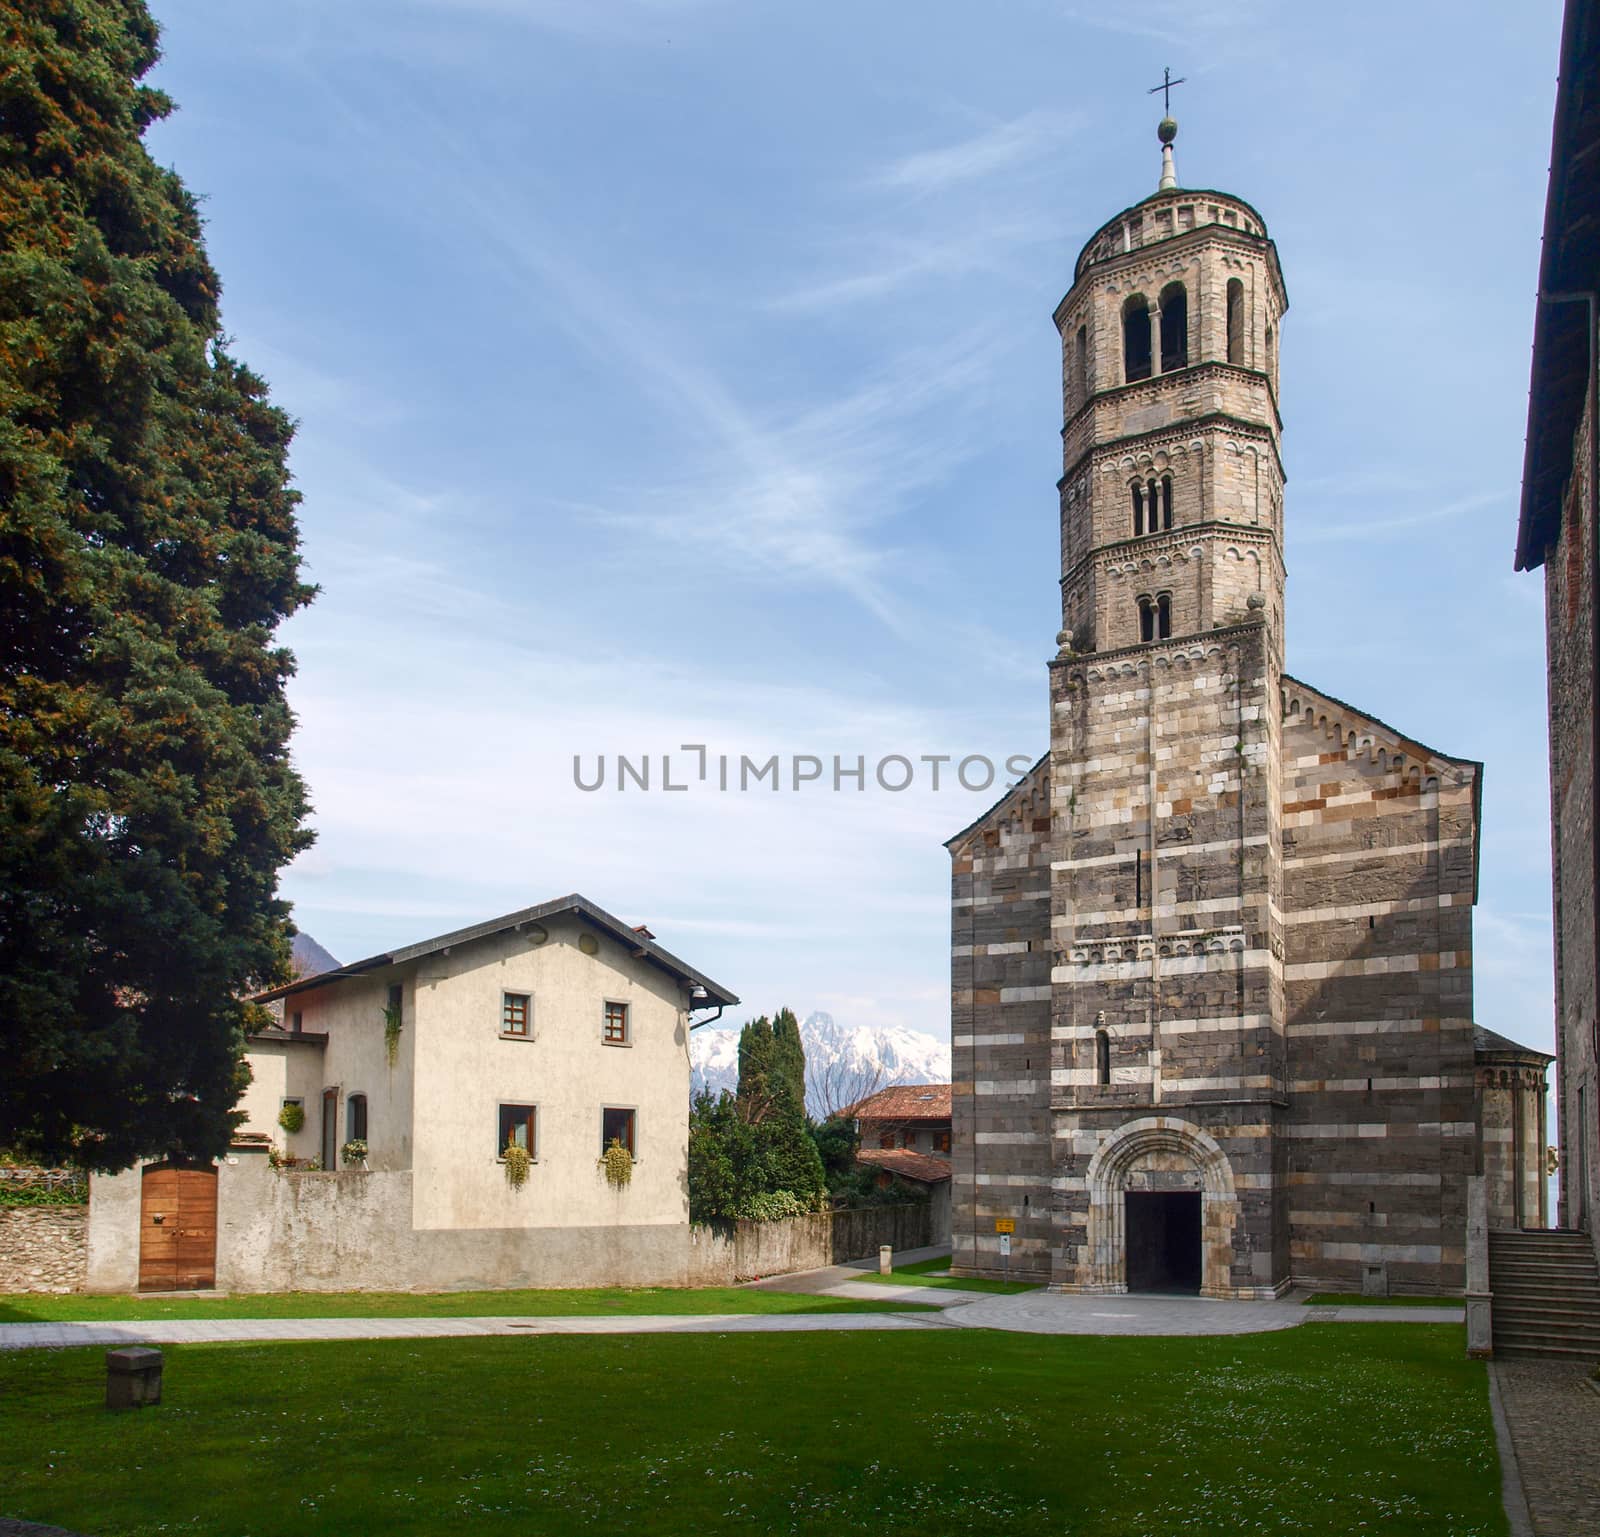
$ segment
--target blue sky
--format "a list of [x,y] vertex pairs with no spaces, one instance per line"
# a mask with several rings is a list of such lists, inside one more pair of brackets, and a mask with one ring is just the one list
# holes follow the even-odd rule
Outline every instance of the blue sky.
[[294,454],[308,567],[323,596],[283,631],[298,656],[296,754],[315,801],[318,844],[285,875],[301,926],[344,960],[575,889],[634,920],[758,1008],[828,1009],[843,1021],[948,1030],[948,838],[994,798],[950,787],[902,792],[580,793],[573,755],[672,753],[684,742],[738,755],[1037,754],[1046,743],[1046,665],[1058,624],[1059,351],[1050,317],[1087,235],[1156,185],[1158,104],[1144,90],[1173,65],[1180,182],[1235,191],[1261,210],[1279,246],[1292,305],[1282,332],[1291,671],[1445,751],[1487,762],[1476,964],[1479,1020],[1536,1044],[1551,1039],[1542,582],[1510,571],[1560,16],[1559,3],[1291,6],[1256,0],[768,5],[725,0],[154,0],[166,37],[157,79],[181,108],[149,141],[202,197],[235,345],[301,423]]

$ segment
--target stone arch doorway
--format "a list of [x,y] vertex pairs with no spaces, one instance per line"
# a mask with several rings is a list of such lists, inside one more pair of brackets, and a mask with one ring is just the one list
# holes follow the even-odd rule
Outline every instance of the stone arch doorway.
[[1118,1127],[1098,1148],[1088,1169],[1088,1234],[1090,1290],[1118,1293],[1139,1289],[1196,1291],[1211,1298],[1237,1295],[1230,1271],[1238,1204],[1231,1165],[1219,1145],[1204,1130],[1176,1117],[1147,1117]]

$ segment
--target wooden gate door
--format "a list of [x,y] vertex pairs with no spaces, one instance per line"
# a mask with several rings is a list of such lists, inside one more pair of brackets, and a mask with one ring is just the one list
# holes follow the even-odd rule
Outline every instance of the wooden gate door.
[[214,1286],[217,1225],[217,1176],[214,1168],[158,1164],[145,1168],[142,1180],[139,1290],[143,1291],[208,1289]]

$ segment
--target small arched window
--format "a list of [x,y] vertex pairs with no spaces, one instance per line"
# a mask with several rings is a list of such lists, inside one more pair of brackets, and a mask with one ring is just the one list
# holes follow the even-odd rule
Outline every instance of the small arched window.
[[347,1096],[347,1112],[346,1139],[366,1141],[367,1137],[367,1095],[359,1093]]
[[1124,378],[1129,383],[1149,378],[1151,374],[1152,352],[1151,325],[1148,302],[1143,294],[1135,294],[1124,303],[1123,312]]
[[1171,637],[1171,604],[1170,595],[1162,594],[1157,598],[1155,606],[1155,639],[1166,639]]
[[1105,1029],[1097,1029],[1095,1033],[1095,1059],[1097,1084],[1104,1086],[1111,1083],[1109,1034]]
[[1170,530],[1174,527],[1173,510],[1173,482],[1170,474],[1162,477],[1160,484],[1160,510],[1161,516],[1160,527],[1164,530]]
[[1265,364],[1266,370],[1275,382],[1276,372],[1274,350],[1274,333],[1272,325],[1268,323],[1265,329]]
[[1142,596],[1137,599],[1139,615],[1140,642],[1148,642],[1156,639],[1156,605],[1149,596]]
[[1164,373],[1188,367],[1188,325],[1186,289],[1182,283],[1174,282],[1162,289],[1159,303],[1160,313],[1161,368]]
[[1133,533],[1136,538],[1145,534],[1145,512],[1144,491],[1140,482],[1135,481],[1130,484],[1133,519]]
[[1228,281],[1226,289],[1227,361],[1231,364],[1242,365],[1244,361],[1243,296],[1243,285],[1241,279],[1233,278]]
[[1075,346],[1074,377],[1077,403],[1081,405],[1086,401],[1088,393],[1087,326],[1080,325],[1076,331]]

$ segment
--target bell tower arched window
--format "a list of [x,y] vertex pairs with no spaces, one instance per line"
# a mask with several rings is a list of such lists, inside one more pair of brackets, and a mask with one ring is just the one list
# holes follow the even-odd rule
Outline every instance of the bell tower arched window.
[[1160,498],[1160,526],[1163,531],[1169,531],[1174,527],[1173,510],[1173,477],[1169,474],[1162,477],[1159,484]]
[[1110,1047],[1108,1031],[1099,1028],[1095,1033],[1095,1062],[1096,1080],[1099,1085],[1109,1085],[1111,1081],[1110,1062]]
[[1188,323],[1186,290],[1182,282],[1169,283],[1162,291],[1159,300],[1160,316],[1161,367],[1163,373],[1188,367]]
[[1139,637],[1141,642],[1150,642],[1156,638],[1156,609],[1154,600],[1148,596],[1142,596],[1137,599],[1139,616]]
[[1124,363],[1124,380],[1129,383],[1150,378],[1152,364],[1152,346],[1151,325],[1148,302],[1143,294],[1135,294],[1124,303],[1122,315]]
[[1133,520],[1133,534],[1136,538],[1146,533],[1144,488],[1140,482],[1135,479],[1130,486]]
[[1077,403],[1081,406],[1088,398],[1087,327],[1081,324],[1077,329],[1075,339],[1074,370],[1074,382]]
[[1155,608],[1155,621],[1156,639],[1166,639],[1171,637],[1171,604],[1170,595],[1162,594],[1157,598]]
[[1243,285],[1241,279],[1233,278],[1228,281],[1226,289],[1227,359],[1230,364],[1240,365],[1244,364],[1244,322]]

